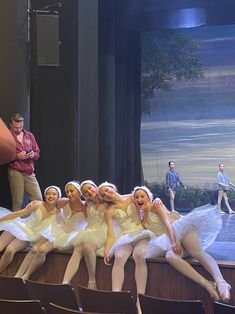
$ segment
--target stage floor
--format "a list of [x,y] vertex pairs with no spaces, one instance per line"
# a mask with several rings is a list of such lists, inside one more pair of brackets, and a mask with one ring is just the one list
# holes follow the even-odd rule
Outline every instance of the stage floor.
[[215,241],[207,250],[207,252],[213,256],[217,261],[226,262],[231,262],[235,263],[235,214],[231,214],[226,213],[222,214],[223,226],[220,232]]

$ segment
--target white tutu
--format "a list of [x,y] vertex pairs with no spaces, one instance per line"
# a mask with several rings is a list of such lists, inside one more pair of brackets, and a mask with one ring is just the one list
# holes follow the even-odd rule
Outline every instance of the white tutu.
[[39,232],[42,236],[48,240],[53,243],[53,247],[57,249],[69,249],[73,246],[72,242],[79,232],[85,228],[87,223],[83,212],[74,213],[68,205],[56,215],[53,215],[53,217],[49,217],[42,227],[41,227]]
[[109,252],[109,258],[113,255],[115,250],[119,247],[126,244],[134,244],[141,240],[145,239],[149,239],[154,236],[153,232],[149,230],[145,230],[141,224],[140,221],[139,217],[136,211],[136,209],[134,205],[133,205],[128,206],[126,213],[124,210],[120,209],[114,209],[115,214],[114,216],[115,222],[117,222],[121,229],[121,233],[117,234],[117,238],[115,242],[112,246]]
[[154,235],[150,230],[146,230],[142,228],[138,231],[128,233],[119,237],[115,242],[111,248],[109,252],[109,257],[113,257],[111,256],[113,255],[115,250],[119,247],[126,244],[132,244],[134,245],[141,240],[145,239],[149,239],[153,237]]
[[[222,226],[222,221],[220,212],[217,207],[209,204],[196,208],[188,214],[174,221],[172,225],[177,241],[181,241],[187,232],[192,229],[197,231],[199,240],[202,247],[204,250],[208,247],[213,243],[217,236]],[[171,244],[168,236],[165,232],[164,234],[156,236],[149,242],[145,256],[147,258],[156,257],[157,248],[161,248],[164,252],[171,248]],[[156,223],[162,224],[161,221],[157,218]],[[153,214],[157,217],[158,218],[157,214]]]
[[12,212],[8,209],[1,207],[0,208],[0,217],[2,217],[10,213]]
[[[19,217],[9,220],[1,222],[0,223],[0,230],[8,231],[10,233],[18,239],[24,241],[34,242],[38,240],[41,236],[37,229],[37,228],[40,224],[42,221],[42,217],[41,206],[42,202],[39,202],[39,208],[35,211],[30,214],[27,218],[23,218],[23,219]],[[5,215],[11,213],[8,210],[1,208],[0,214],[2,217],[3,210],[5,210]]]

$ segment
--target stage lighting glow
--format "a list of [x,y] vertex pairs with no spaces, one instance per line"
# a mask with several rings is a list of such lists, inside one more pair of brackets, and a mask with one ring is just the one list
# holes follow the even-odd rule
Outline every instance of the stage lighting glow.
[[204,8],[185,8],[187,9],[182,9],[176,10],[173,12],[169,14],[168,24],[169,28],[188,28],[201,26],[206,24],[206,12]]

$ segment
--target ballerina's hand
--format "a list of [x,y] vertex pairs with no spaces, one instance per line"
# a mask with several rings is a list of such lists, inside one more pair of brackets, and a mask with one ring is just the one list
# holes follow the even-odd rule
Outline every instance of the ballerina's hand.
[[30,209],[36,204],[40,201],[37,200],[34,200],[30,202],[26,207]]
[[107,253],[105,253],[104,256],[104,263],[107,265],[111,265],[109,257]]
[[182,254],[182,249],[181,244],[177,242],[178,243],[174,243],[172,246],[172,249],[175,254],[180,255]]

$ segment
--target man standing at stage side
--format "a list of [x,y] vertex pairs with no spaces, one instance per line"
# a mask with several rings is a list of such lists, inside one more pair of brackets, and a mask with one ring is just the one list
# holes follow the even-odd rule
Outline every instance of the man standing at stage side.
[[15,160],[9,163],[8,172],[8,176],[12,197],[12,210],[15,211],[21,209],[24,197],[24,192],[26,192],[31,200],[42,200],[42,196],[39,184],[34,173],[34,160],[38,160],[40,151],[34,136],[31,132],[24,130],[24,119],[19,113],[14,113],[10,120],[10,130],[15,139],[16,145],[16,155]]
[[174,202],[175,198],[177,184],[179,184],[185,188],[186,188],[179,175],[175,170],[175,164],[173,161],[169,161],[168,163],[169,169],[166,174],[166,186],[170,200],[170,203],[171,211],[173,211],[175,210],[174,206]]
[[231,182],[229,177],[227,173],[225,172],[224,171],[224,166],[221,162],[221,164],[219,164],[219,171],[217,174],[218,193],[218,207],[222,213],[224,213],[221,209],[221,204],[222,198],[224,198],[225,204],[229,211],[229,214],[231,214],[235,213],[231,208],[228,201],[227,192],[231,185],[234,189],[235,187],[235,185]]

